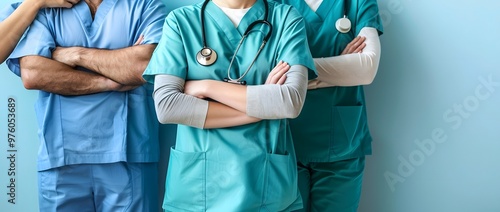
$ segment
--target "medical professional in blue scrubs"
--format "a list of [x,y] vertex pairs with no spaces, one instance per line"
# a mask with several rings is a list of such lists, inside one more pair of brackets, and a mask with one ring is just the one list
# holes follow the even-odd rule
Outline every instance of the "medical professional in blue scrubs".
[[0,34],[3,36],[0,39],[0,63],[4,62],[15,47],[25,31],[32,22],[38,13],[39,9],[47,7],[61,7],[70,8],[81,0],[25,0],[24,2],[20,3],[13,4],[4,9],[0,13]]
[[368,127],[363,85],[370,84],[376,75],[380,58],[380,45],[379,36],[383,31],[376,0],[278,0],[280,2],[292,5],[304,16],[310,49],[313,56],[318,73],[318,78],[309,82],[309,88],[305,104],[302,112],[298,118],[290,121],[297,156],[299,171],[299,186],[304,202],[304,211],[337,211],[342,212],[357,211],[360,198],[363,174],[365,163],[365,155],[371,154],[371,138]]
[[309,52],[303,20],[297,11],[290,6],[262,0],[208,0],[172,11],[165,20],[163,35],[144,74],[146,80],[154,84],[154,97],[158,119],[163,123],[178,123],[176,146],[171,149],[166,182],[166,190],[163,208],[167,211],[291,211],[302,207],[302,201],[298,190],[296,161],[287,118],[294,118],[300,113],[307,88],[307,79],[316,77],[312,58]]
[[165,5],[159,0],[85,0],[76,4],[70,9],[43,9],[7,61],[9,68],[22,79],[24,86],[28,89],[40,90],[35,108],[38,121],[40,144],[38,159],[39,197],[40,211],[158,211],[158,172],[157,164],[159,156],[158,126],[152,96],[153,85],[144,83],[142,74],[161,36],[162,25],[166,15]]

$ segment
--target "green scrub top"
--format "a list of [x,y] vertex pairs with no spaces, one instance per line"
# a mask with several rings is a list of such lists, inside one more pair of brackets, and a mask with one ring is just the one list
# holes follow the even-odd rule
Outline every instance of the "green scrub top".
[[[299,117],[290,121],[296,152],[299,162],[331,162],[364,156],[371,153],[371,137],[368,127],[363,86],[354,86],[352,87],[334,87],[317,89],[308,91],[303,109]],[[315,13],[304,0],[283,0],[279,1],[294,6],[304,16],[310,49],[314,58],[327,57],[340,55],[343,50],[359,33],[363,27],[372,27],[377,29],[380,35],[383,29],[379,14],[376,0],[348,0],[344,1],[324,0]],[[344,2],[348,3],[348,11],[347,15],[352,23],[352,28],[349,32],[344,34],[337,31],[334,23],[344,15]]]
[[[163,208],[170,211],[287,211],[301,208],[302,204],[297,185],[296,159],[287,118],[277,120],[264,120],[256,123],[227,128],[213,129],[199,129],[183,125],[178,126],[176,146],[172,149],[166,181],[166,190]],[[217,52],[218,58],[214,65],[203,67],[196,62],[196,54],[203,47],[200,14],[202,3],[173,10],[166,19],[162,37],[144,74],[144,78],[149,82],[154,82],[154,75],[163,74],[173,75],[188,80],[212,79],[221,80],[226,77],[231,57],[248,25],[264,16],[264,1],[257,1],[243,18],[237,28],[221,10],[211,2],[207,4],[205,15],[205,27],[207,39],[207,45]],[[290,6],[269,1],[269,15],[268,20],[273,26],[272,36],[259,56],[252,68],[244,78],[250,86],[263,84],[272,68],[282,59],[292,65],[299,64],[309,68],[309,78],[316,78],[313,59],[309,51],[303,19],[297,11]],[[244,42],[232,66],[231,77],[236,78],[243,74],[253,59],[268,29],[266,25],[258,24]]]

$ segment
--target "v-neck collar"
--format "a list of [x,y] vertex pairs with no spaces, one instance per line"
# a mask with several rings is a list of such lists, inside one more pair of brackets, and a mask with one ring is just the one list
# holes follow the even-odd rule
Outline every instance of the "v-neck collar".
[[104,21],[108,13],[113,7],[118,0],[103,0],[100,5],[99,4],[93,19],[89,7],[84,1],[80,1],[77,5],[75,5],[72,9],[76,14],[80,20],[83,25],[85,29],[89,34],[93,35],[96,30],[100,28]]
[[209,15],[213,19],[215,23],[224,33],[227,37],[233,44],[237,44],[242,37],[245,31],[251,23],[257,20],[264,19],[264,15],[265,11],[264,4],[262,0],[257,0],[255,3],[244,16],[237,27],[235,27],[227,15],[216,5],[212,2],[209,2],[206,8],[205,15]]
[[322,22],[327,18],[329,13],[332,9],[337,0],[326,0],[322,1],[317,10],[315,11],[314,12],[304,0],[299,0],[296,2],[299,2],[300,6],[299,6],[301,14],[303,14],[307,20],[313,20],[310,22]]

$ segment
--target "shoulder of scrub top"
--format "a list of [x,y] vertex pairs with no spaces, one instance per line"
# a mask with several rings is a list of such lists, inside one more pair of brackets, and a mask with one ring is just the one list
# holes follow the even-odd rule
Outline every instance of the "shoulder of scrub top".
[[[296,47],[290,47],[288,52],[297,52],[292,57],[288,59],[282,58],[277,59],[287,62],[291,65],[301,65],[305,66],[308,70],[308,79],[311,80],[317,78],[317,73],[312,56],[310,53],[307,40],[307,35],[305,31],[305,24],[304,19],[300,12],[292,6],[288,4],[283,4],[273,1],[269,1],[269,6],[272,10],[274,14],[271,15],[278,20],[273,21],[273,24],[279,23],[283,27],[273,27],[273,31],[276,30],[292,30],[287,33],[300,33],[304,34],[301,36],[303,39],[301,45],[296,45]],[[287,46],[292,43],[287,43],[286,47]],[[303,48],[302,50],[299,48]]]
[[[46,57],[51,59],[51,52],[53,47],[49,44],[55,45],[53,41],[52,35],[47,31],[45,31],[47,25],[45,15],[45,9],[41,9],[30,26],[26,30],[20,39],[17,45],[5,63],[12,72],[20,77],[20,71],[19,58],[30,55],[34,55]],[[17,8],[20,3],[16,3],[17,5],[13,4]]]
[[356,14],[356,20],[357,22],[355,30],[356,30],[356,36],[360,32],[362,28],[367,27],[372,27],[376,29],[377,29],[379,36],[383,34],[383,25],[379,14],[379,10],[377,2],[377,0],[358,0],[356,1],[352,1],[351,5],[352,7],[356,7],[357,5]]

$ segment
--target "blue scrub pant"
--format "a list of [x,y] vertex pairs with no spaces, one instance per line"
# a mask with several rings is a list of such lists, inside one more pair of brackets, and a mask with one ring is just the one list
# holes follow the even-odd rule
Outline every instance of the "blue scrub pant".
[[304,208],[297,211],[310,212],[356,212],[359,204],[361,192],[363,174],[365,163],[365,157],[361,157],[342,161],[318,163],[298,163],[298,179],[299,189],[303,199],[304,204]]
[[155,212],[159,210],[158,197],[158,163],[133,163],[117,162],[119,163],[99,164],[85,164],[71,165],[60,167],[38,172],[39,196],[39,206],[41,212],[47,211],[90,212],[100,211],[105,212],[129,211],[136,212]]

